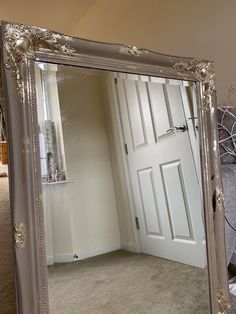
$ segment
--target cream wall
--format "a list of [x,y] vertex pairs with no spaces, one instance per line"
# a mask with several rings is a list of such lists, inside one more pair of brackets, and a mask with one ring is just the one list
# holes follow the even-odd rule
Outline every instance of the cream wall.
[[49,0],[51,1],[45,0],[36,1],[28,0],[12,0],[10,1],[0,0],[0,20],[10,21],[42,27],[49,28],[58,32],[62,32],[67,33],[70,29],[83,15],[87,13],[90,8],[95,4],[96,0],[65,0],[67,1]]
[[[126,175],[124,169],[124,161],[122,156],[123,148],[123,141],[118,120],[118,105],[116,101],[116,93],[114,85],[114,78],[111,73],[62,66],[57,68],[57,72],[53,71],[44,71],[44,76],[49,85],[48,89],[50,100],[50,107],[60,106],[61,115],[55,115],[53,119],[57,127],[62,124],[67,171],[67,182],[63,182],[43,185],[43,199],[45,218],[46,247],[48,264],[73,261],[74,252],[80,259],[121,248],[137,252],[134,229],[132,222],[130,203],[126,182]],[[43,104],[42,89],[40,82],[39,71],[36,71],[38,81],[37,86],[38,114],[40,118]],[[52,64],[47,67],[52,69]],[[54,79],[57,73],[57,80]]]
[[236,23],[235,13],[236,11],[236,0],[230,0],[158,0],[98,0],[90,10],[78,22],[70,31],[70,34],[99,41],[125,43],[133,43],[141,47],[148,48],[155,51],[177,55],[211,59],[216,62],[218,97],[220,106],[224,103],[229,86],[232,82],[236,82],[236,43],[235,39]]
[[69,262],[73,261],[73,256],[74,254],[72,237],[71,230],[71,219],[70,221],[71,208],[74,206],[73,199],[71,200],[69,191],[72,183],[68,183],[52,184],[47,184],[43,185],[43,200],[45,228],[46,249],[47,259],[47,263],[50,264],[61,262]]
[[124,140],[122,136],[122,131],[119,119],[119,110],[117,100],[117,94],[114,83],[114,73],[110,72],[106,72],[103,76],[103,91],[106,116],[106,120],[108,132],[108,137],[111,162],[116,197],[117,211],[119,222],[121,241],[121,247],[129,251],[138,252],[140,248],[138,246],[139,241],[135,226],[134,225],[134,215],[135,211],[131,201],[132,197],[130,186],[126,185],[129,181],[128,174],[128,166],[126,162],[126,155],[124,158]]
[[236,86],[236,68],[235,64],[236,46],[235,36],[236,22],[235,14],[236,10],[236,0],[230,0],[105,0],[69,0],[65,2],[53,0],[49,2],[45,0],[35,3],[29,0],[13,1],[1,1],[0,19],[14,21],[48,28],[80,37],[108,42],[131,43],[160,52],[178,55],[212,59],[216,62],[218,95],[220,105],[225,104],[228,87],[233,82]]
[[[71,232],[70,214],[71,200],[68,195],[68,192],[70,188],[71,182],[59,182],[61,183],[43,184],[42,189],[44,215],[47,263],[52,264],[55,262],[66,262],[73,261],[73,246]],[[56,131],[59,135],[62,131],[60,112],[60,106],[58,96],[57,73],[57,66],[51,64],[46,66],[46,64],[40,64],[35,66],[36,84],[38,122],[41,131],[45,136],[45,127],[44,123],[46,116],[45,117],[44,100],[45,96],[43,92],[43,87],[41,77],[44,77],[44,86],[47,86],[47,93],[46,97],[50,104],[50,110],[56,127]],[[63,138],[59,136],[58,139],[57,146],[61,148],[60,152],[64,152],[64,147]]]
[[102,253],[120,248],[120,236],[115,195],[108,142],[105,114],[102,91],[102,82],[100,78],[85,69],[68,68],[63,67],[63,72],[60,72],[58,88],[62,119],[62,123],[64,139],[67,170],[67,179],[72,182],[67,186],[67,209],[70,213],[71,233],[74,252],[81,258]]

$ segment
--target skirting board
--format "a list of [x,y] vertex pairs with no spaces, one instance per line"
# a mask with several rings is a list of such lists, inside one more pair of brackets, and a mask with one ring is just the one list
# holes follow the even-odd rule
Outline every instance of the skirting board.
[[73,255],[75,254],[71,253],[66,253],[68,254],[63,254],[52,256],[47,256],[47,265],[53,265],[55,263],[62,263],[73,262],[74,260]]
[[[139,253],[139,252],[133,243],[122,243],[121,245],[119,244],[110,245],[101,247],[93,248],[94,249],[80,250],[79,252],[68,254],[63,254],[52,256],[47,256],[47,265],[52,265],[55,263],[63,263],[86,259],[87,258],[96,256],[100,255],[114,251],[121,249],[121,248],[127,251],[133,252],[135,253]],[[78,256],[79,257],[74,257],[74,255]]]
[[54,257],[52,256],[47,256],[47,265],[53,265],[54,263]]
[[[76,261],[85,259],[90,257],[94,257],[95,256],[100,255],[114,251],[121,249],[121,247],[120,243],[118,244],[110,245],[101,247],[93,248],[94,249],[81,250],[78,252],[73,253],[69,254],[63,254],[52,256],[47,256],[47,265],[52,265],[55,263],[63,263]],[[76,256],[78,257],[73,257]]]
[[114,251],[121,249],[121,247],[120,243],[118,244],[110,245],[101,247],[93,248],[94,249],[80,250],[79,252],[75,253],[78,257],[79,258],[74,258],[74,260],[82,260],[87,258],[92,257],[99,255],[100,255]]
[[136,244],[130,243],[124,242],[126,243],[121,243],[121,248],[127,251],[134,253],[140,253],[140,250],[134,245]]

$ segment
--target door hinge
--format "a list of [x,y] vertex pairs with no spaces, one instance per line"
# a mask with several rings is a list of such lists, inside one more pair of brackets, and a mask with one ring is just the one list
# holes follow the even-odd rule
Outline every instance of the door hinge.
[[139,221],[138,217],[135,217],[136,228],[139,230],[140,228]]
[[118,81],[116,77],[114,80],[116,85],[117,85]]
[[124,144],[125,150],[126,155],[128,155],[128,149],[127,144]]

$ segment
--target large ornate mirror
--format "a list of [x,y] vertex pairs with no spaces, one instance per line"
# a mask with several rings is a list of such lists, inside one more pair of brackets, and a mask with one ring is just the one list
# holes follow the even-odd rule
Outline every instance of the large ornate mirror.
[[6,114],[7,136],[10,167],[10,197],[14,223],[18,313],[176,313],[230,313],[225,248],[223,197],[218,157],[214,71],[214,65],[211,61],[162,55],[130,45],[105,44],[69,37],[43,29],[2,21],[1,28],[3,41],[1,58],[2,70],[2,106]]

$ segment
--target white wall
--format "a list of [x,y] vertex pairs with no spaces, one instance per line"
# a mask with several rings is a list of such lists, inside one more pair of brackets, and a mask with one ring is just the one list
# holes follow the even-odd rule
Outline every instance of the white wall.
[[71,229],[71,222],[70,218],[71,210],[71,200],[69,197],[69,192],[71,183],[62,183],[58,184],[49,184],[43,185],[43,202],[44,210],[45,232],[46,243],[47,263],[52,264],[58,262],[68,262],[73,261],[74,250],[73,245]]
[[[70,201],[68,198],[68,190],[70,187],[70,183],[61,183],[57,184],[43,184],[42,191],[44,213],[45,231],[46,245],[47,263],[52,264],[55,262],[64,262],[73,260],[73,249],[71,233],[70,214],[69,207]],[[50,105],[54,110],[53,119],[55,123],[57,131],[61,129],[61,123],[59,105],[57,84],[56,77],[56,73],[57,67],[50,65],[47,70],[43,70],[44,73],[50,85],[47,91],[47,95],[50,100]],[[40,67],[36,64],[35,68],[36,80],[37,103],[38,113],[38,123],[40,126],[41,132],[45,132],[44,122],[45,118],[44,111],[44,98],[40,71]],[[64,145],[61,137],[61,147],[65,146]]]
[[137,252],[139,251],[137,234],[134,230],[134,217],[131,215],[134,214],[134,208],[132,202],[132,196],[130,188],[126,183],[130,180],[127,176],[128,171],[126,161],[124,155],[124,143],[121,126],[119,119],[119,112],[116,92],[114,84],[114,74],[110,72],[106,72],[103,77],[103,89],[105,105],[107,126],[108,130],[108,136],[111,161],[116,197],[117,210],[119,221],[121,240],[121,247],[129,251]]
[[140,47],[144,47],[159,52],[183,56],[189,56],[201,58],[206,58],[214,60],[216,64],[217,81],[219,105],[223,105],[227,96],[227,91],[231,83],[236,81],[236,43],[235,39],[236,21],[235,15],[236,9],[236,0],[177,0],[179,1],[167,0],[98,0],[82,19],[70,30],[70,34],[80,37],[106,42],[133,43]]
[[68,179],[73,181],[68,189],[67,196],[68,200],[67,204],[70,214],[72,242],[74,252],[81,258],[91,255],[95,252],[100,253],[111,250],[120,248],[120,237],[115,196],[108,143],[105,115],[102,93],[102,81],[96,76],[92,74],[85,69],[81,69],[69,67],[63,67],[63,71],[60,75],[58,88],[62,119]]

